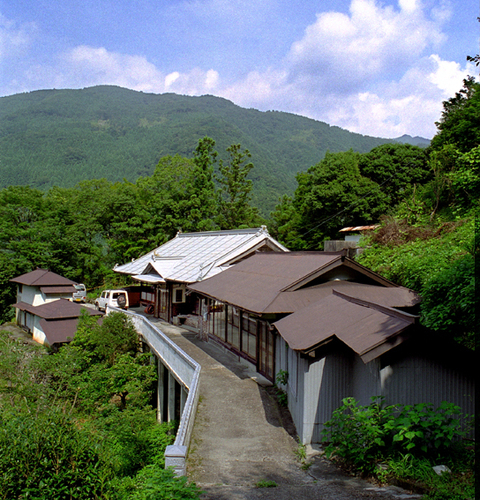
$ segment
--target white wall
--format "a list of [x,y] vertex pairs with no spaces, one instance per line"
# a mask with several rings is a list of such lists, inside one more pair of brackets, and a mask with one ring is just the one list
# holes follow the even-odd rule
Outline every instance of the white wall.
[[42,345],[46,343],[46,337],[40,325],[40,320],[42,319],[37,316],[33,316],[33,328],[31,329],[33,337],[33,341],[34,340]]

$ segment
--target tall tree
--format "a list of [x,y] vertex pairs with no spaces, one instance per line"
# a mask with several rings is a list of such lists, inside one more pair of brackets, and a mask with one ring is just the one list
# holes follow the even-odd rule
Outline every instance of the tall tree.
[[393,206],[398,204],[405,195],[405,191],[415,184],[424,184],[431,176],[431,171],[428,164],[428,157],[424,149],[408,144],[392,144],[377,146],[369,152],[359,156],[359,167],[361,175],[370,179],[380,185],[380,190],[388,196],[388,203]]
[[258,218],[258,210],[254,208],[250,205],[251,197],[251,193],[253,182],[246,177],[254,167],[252,162],[245,163],[251,158],[250,152],[246,149],[242,151],[240,144],[233,144],[227,148],[230,158],[226,163],[221,160],[219,162],[219,169],[220,175],[214,176],[219,184],[218,196],[219,210],[218,221],[221,229],[231,229],[238,228],[242,226],[247,227],[254,225]]
[[193,160],[177,155],[173,156],[169,155],[161,158],[152,176],[137,179],[137,185],[142,206],[148,211],[149,223],[152,227],[149,240],[152,248],[161,244],[174,237],[180,229],[185,229],[188,225],[186,221],[189,201],[189,189],[194,167]]
[[216,206],[215,187],[213,177],[214,164],[218,153],[215,150],[215,141],[206,136],[200,140],[194,152],[193,162],[194,166],[187,190],[188,199],[186,200],[187,208],[186,218],[183,229],[190,231],[197,231],[212,230],[216,228],[214,217],[216,213]]

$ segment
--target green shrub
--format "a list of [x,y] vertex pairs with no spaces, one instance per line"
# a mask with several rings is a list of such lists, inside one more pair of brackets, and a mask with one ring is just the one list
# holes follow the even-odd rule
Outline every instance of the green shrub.
[[344,398],[342,406],[333,412],[332,419],[324,424],[323,439],[328,444],[325,450],[328,457],[334,455],[361,472],[370,473],[374,471],[376,460],[380,458],[386,446],[386,439],[388,432],[384,425],[393,419],[393,406],[383,407],[381,398],[374,398],[371,405],[364,407],[358,405],[354,398]]
[[327,443],[326,450],[327,456],[334,455],[356,470],[365,473],[374,473],[377,461],[391,455],[408,453],[418,456],[439,457],[450,449],[454,441],[466,435],[461,428],[461,413],[460,408],[450,403],[444,402],[435,411],[432,404],[419,404],[412,406],[383,406],[383,397],[373,397],[370,406],[359,406],[354,398],[344,398],[342,406],[333,412],[332,419],[324,424],[323,441]]
[[197,500],[202,492],[194,483],[188,483],[187,478],[175,476],[173,470],[160,468],[154,465],[149,465],[144,468],[137,474],[135,478],[126,478],[120,485],[117,491],[117,498],[120,500]]
[[393,433],[393,445],[404,451],[428,454],[440,454],[451,447],[454,440],[465,436],[466,432],[461,430],[461,411],[459,407],[447,402],[443,402],[435,411],[432,404],[419,404],[412,406],[405,406],[397,417],[388,421],[385,428]]
[[51,409],[45,408],[35,416],[23,412],[17,415],[4,413],[0,417],[0,498],[46,498],[60,500],[73,498],[80,499],[89,499],[101,497],[106,483],[114,475],[111,467],[102,459],[99,444],[74,423],[72,419],[55,408]]

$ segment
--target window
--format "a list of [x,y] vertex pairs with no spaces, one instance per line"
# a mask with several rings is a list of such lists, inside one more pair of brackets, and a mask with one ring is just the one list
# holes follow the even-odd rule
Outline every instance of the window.
[[183,300],[183,290],[181,289],[176,289],[175,292],[175,298],[176,302],[182,302]]

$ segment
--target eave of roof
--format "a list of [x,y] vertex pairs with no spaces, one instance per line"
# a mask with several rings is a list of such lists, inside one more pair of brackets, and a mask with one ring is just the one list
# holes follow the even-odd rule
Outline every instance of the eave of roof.
[[80,317],[82,310],[86,310],[90,315],[102,315],[102,313],[65,299],[60,299],[36,306],[22,302],[18,302],[11,307],[26,311],[41,318],[50,319],[61,319],[76,318]]
[[287,343],[291,349],[306,352],[312,351],[318,346],[335,337],[344,343],[360,356],[364,362],[368,362],[399,344],[407,337],[404,333],[406,329],[416,322],[416,316],[388,307],[351,297],[334,289],[331,295],[274,323],[277,330]]
[[64,286],[41,286],[40,288],[41,292],[45,294],[45,295],[58,294],[73,294],[76,290],[76,288],[72,285],[66,285]]

